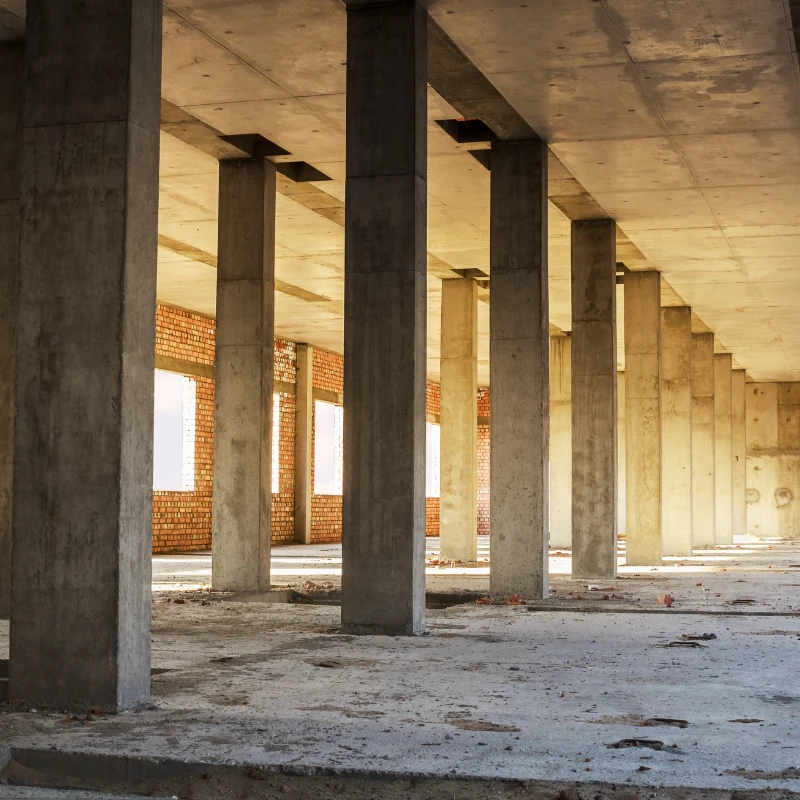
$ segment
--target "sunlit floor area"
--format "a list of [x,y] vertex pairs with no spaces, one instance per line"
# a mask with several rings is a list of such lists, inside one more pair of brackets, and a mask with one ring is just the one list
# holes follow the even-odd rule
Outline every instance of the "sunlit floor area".
[[[625,565],[624,542],[620,544],[618,578],[612,582],[591,583],[571,579],[571,555],[568,550],[551,550],[549,560],[551,605],[562,605],[569,602],[607,602],[613,607],[635,600],[656,602],[659,594],[672,594],[675,606],[709,609],[752,599],[753,605],[768,603],[771,608],[789,611],[800,606],[800,597],[795,598],[800,579],[791,577],[791,573],[800,573],[800,540],[756,540],[749,537],[728,546],[696,552],[690,557],[667,558],[660,567],[629,567]],[[289,588],[302,592],[312,590],[339,590],[341,583],[341,544],[280,546],[272,549],[272,583],[274,589]],[[481,592],[489,590],[489,536],[480,536],[478,544],[478,562],[467,564],[440,560],[439,538],[428,537],[426,551],[426,581],[428,590],[434,592],[472,591]],[[166,555],[153,557],[153,592],[188,592],[211,589],[211,553],[193,555]],[[540,602],[542,598],[522,598],[527,601]]]
[[[569,557],[552,554],[551,598],[521,604],[467,602],[427,612],[427,634],[419,637],[353,637],[339,634],[339,608],[335,605],[265,602],[208,591],[210,560],[208,555],[154,558],[153,637],[153,700],[149,708],[119,716],[10,712],[0,715],[0,739],[26,769],[54,768],[52,764],[82,764],[81,759],[126,755],[127,772],[138,758],[168,758],[205,772],[220,765],[305,773],[320,768],[348,774],[387,773],[539,781],[601,781],[628,785],[744,789],[800,787],[799,698],[795,673],[800,646],[800,542],[740,543],[651,571],[623,568],[617,581],[595,586],[568,578]],[[272,555],[276,583],[304,588],[339,583],[339,547],[277,547]],[[428,583],[486,588],[486,567],[428,566]],[[437,542],[430,540],[428,557],[436,562]],[[672,605],[658,601],[669,594]]]

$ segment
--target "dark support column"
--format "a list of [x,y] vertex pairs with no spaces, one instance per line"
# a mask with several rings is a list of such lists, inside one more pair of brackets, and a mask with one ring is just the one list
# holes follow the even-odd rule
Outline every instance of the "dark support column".
[[491,328],[490,332],[491,424],[492,428],[490,478],[491,495],[490,590],[493,595],[521,594],[526,599],[548,596],[548,534],[549,340],[547,249],[547,145],[539,141],[494,143],[491,156]]
[[348,2],[347,103],[347,196],[345,234],[345,316],[342,631],[352,633],[418,634],[424,630],[426,302],[426,128],[427,12],[414,0],[392,0],[380,3]]
[[572,425],[573,429],[572,458],[572,574],[576,577],[615,578],[617,571],[617,340],[616,317],[616,223],[609,219],[572,222]]
[[274,317],[275,165],[260,158],[221,160],[220,164],[215,409],[212,563],[212,583],[216,590],[264,592],[270,589],[271,436],[273,389]]
[[17,301],[19,223],[20,161],[22,119],[23,57],[23,44],[0,44],[0,146],[0,618],[9,618],[11,596],[11,569],[13,445]]
[[29,0],[27,7],[26,73],[21,174],[19,301],[14,469],[10,690],[11,700],[43,708],[119,710],[147,700],[150,682],[152,456],[162,1],[158,0]]

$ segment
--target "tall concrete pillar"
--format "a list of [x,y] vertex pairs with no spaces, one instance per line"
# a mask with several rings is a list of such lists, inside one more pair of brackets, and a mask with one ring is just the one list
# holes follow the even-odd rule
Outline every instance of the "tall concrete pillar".
[[631,565],[657,566],[662,560],[661,526],[661,396],[660,392],[661,360],[660,273],[654,272],[630,272],[625,275],[624,292],[625,311],[624,328],[625,343],[626,439],[626,492],[627,510],[626,533],[626,564]]
[[692,334],[691,376],[692,404],[692,537],[694,549],[713,549],[715,543],[716,519],[715,492],[715,426],[714,381],[714,333]]
[[617,339],[616,316],[616,223],[611,219],[572,221],[571,242],[573,359],[572,364],[572,418],[573,440],[572,498],[573,520],[572,575],[582,577],[614,578],[617,573],[617,529],[616,511],[617,495]]
[[572,544],[572,423],[571,387],[572,374],[571,361],[572,339],[568,333],[550,337],[550,547],[555,548],[570,548]]
[[617,528],[618,536],[626,532],[626,462],[625,439],[626,428],[625,417],[625,406],[626,402],[625,389],[625,372],[620,370],[617,374],[618,400],[618,424],[617,428],[618,436],[618,445],[617,449],[618,457],[617,500]]
[[732,370],[732,377],[732,485],[732,510],[733,536],[743,536],[747,534],[747,498],[746,475],[746,374],[744,370]]
[[477,561],[477,319],[478,311],[477,284],[471,277],[442,281],[440,385],[441,395],[440,428],[440,531],[441,553],[443,558],[468,562]]
[[661,308],[662,337],[662,378],[661,382],[662,404],[662,548],[665,555],[691,556],[692,552],[692,422],[691,356],[692,350],[691,309],[687,306]]
[[501,142],[492,144],[491,197],[491,237],[490,258],[492,282],[490,329],[491,425],[490,484],[491,493],[490,592],[495,595],[520,594],[527,599],[548,596],[548,538],[549,336],[547,250],[547,171],[548,147],[541,141],[524,142]]
[[14,462],[10,700],[42,707],[115,711],[146,701],[150,684],[152,464],[162,1],[158,0],[35,0],[27,4],[26,76],[23,120]]
[[221,160],[219,175],[216,362],[212,542],[212,584],[215,590],[264,592],[270,589],[271,431],[273,392],[274,320],[275,164],[260,158]]
[[297,358],[295,408],[294,492],[294,524],[295,542],[302,544],[311,544],[312,499],[313,495],[312,473],[313,453],[313,348],[306,344],[297,344]]
[[715,522],[716,528],[715,543],[721,545],[733,543],[733,502],[732,498],[733,478],[732,425],[732,356],[726,353],[714,355],[715,409]]
[[345,226],[345,283],[344,452],[342,630],[351,633],[419,634],[424,630],[425,596],[425,405],[426,383],[426,132],[427,12],[416,0],[389,0],[383,3],[347,1],[347,200]]
[[0,150],[0,618],[9,618],[11,595],[12,486],[15,368],[19,226],[20,159],[22,122],[23,44],[0,44]]

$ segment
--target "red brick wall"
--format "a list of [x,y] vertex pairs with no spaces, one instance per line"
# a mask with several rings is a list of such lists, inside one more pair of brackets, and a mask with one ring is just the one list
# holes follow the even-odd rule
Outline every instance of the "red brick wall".
[[[153,552],[165,552],[208,550],[211,544],[211,516],[214,404],[214,380],[195,376],[196,390],[195,487],[193,492],[153,491]],[[156,318],[156,355],[172,357],[207,365],[214,364],[215,344],[215,322],[205,317],[158,304]]]
[[[477,451],[478,471],[477,485],[478,489],[478,535],[489,535],[489,488],[490,466],[490,429],[488,424],[479,424],[477,429],[478,437]],[[488,421],[490,413],[490,393],[489,388],[478,388],[478,415],[479,421]]]
[[[272,494],[271,517],[271,539],[273,544],[285,544],[294,542],[294,446],[296,406],[294,394],[279,392],[280,404],[280,422],[278,431],[273,431],[273,436],[278,436],[279,446],[279,493]],[[277,338],[274,343],[274,365],[273,374],[274,380],[294,384],[296,380],[297,348],[295,343]]]
[[[197,410],[195,454],[195,490],[191,492],[154,492],[153,515],[153,552],[189,552],[210,549],[211,539],[214,390],[214,380],[192,376],[196,383]],[[215,351],[215,320],[166,306],[159,305],[157,311],[156,354],[213,366]],[[294,540],[294,462],[295,394],[280,392],[280,424],[277,434],[280,454],[279,492],[272,497],[272,544],[289,544]],[[341,496],[312,495],[312,543],[339,542],[342,531]],[[315,348],[313,388],[338,393],[343,392],[343,356]],[[488,532],[488,428],[479,427],[479,532]],[[296,378],[296,346],[293,342],[275,339],[274,379],[294,385]],[[440,506],[438,498],[426,498],[426,535],[439,535]],[[436,415],[440,413],[439,384],[428,382],[426,386],[426,413]],[[484,412],[479,391],[479,416],[488,416],[488,390],[485,390]]]
[[[436,498],[426,497],[426,536],[439,536],[440,530],[440,499]],[[440,385],[429,380],[426,384],[426,414],[439,416],[441,407]]]
[[[311,506],[311,543],[341,542],[342,528],[342,497],[338,495],[321,495],[313,494]],[[325,390],[336,393],[343,393],[343,359],[341,355],[315,348],[313,352],[313,389]],[[316,419],[315,410],[312,410],[312,430],[315,430]],[[314,467],[312,454],[312,487],[314,478]]]

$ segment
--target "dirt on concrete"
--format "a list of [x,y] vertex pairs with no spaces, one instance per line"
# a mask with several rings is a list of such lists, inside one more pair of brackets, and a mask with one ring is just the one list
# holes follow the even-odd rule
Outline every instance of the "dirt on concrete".
[[491,800],[787,800],[800,797],[798,793],[781,789],[740,790],[646,787],[601,783],[576,783],[556,781],[495,781],[479,779],[453,779],[418,776],[395,778],[376,775],[302,775],[238,768],[189,775],[172,779],[143,780],[131,783],[115,783],[79,778],[51,779],[12,760],[0,774],[0,797],[13,797],[13,786],[19,785],[99,791],[110,794],[130,795],[177,800],[330,800]]

